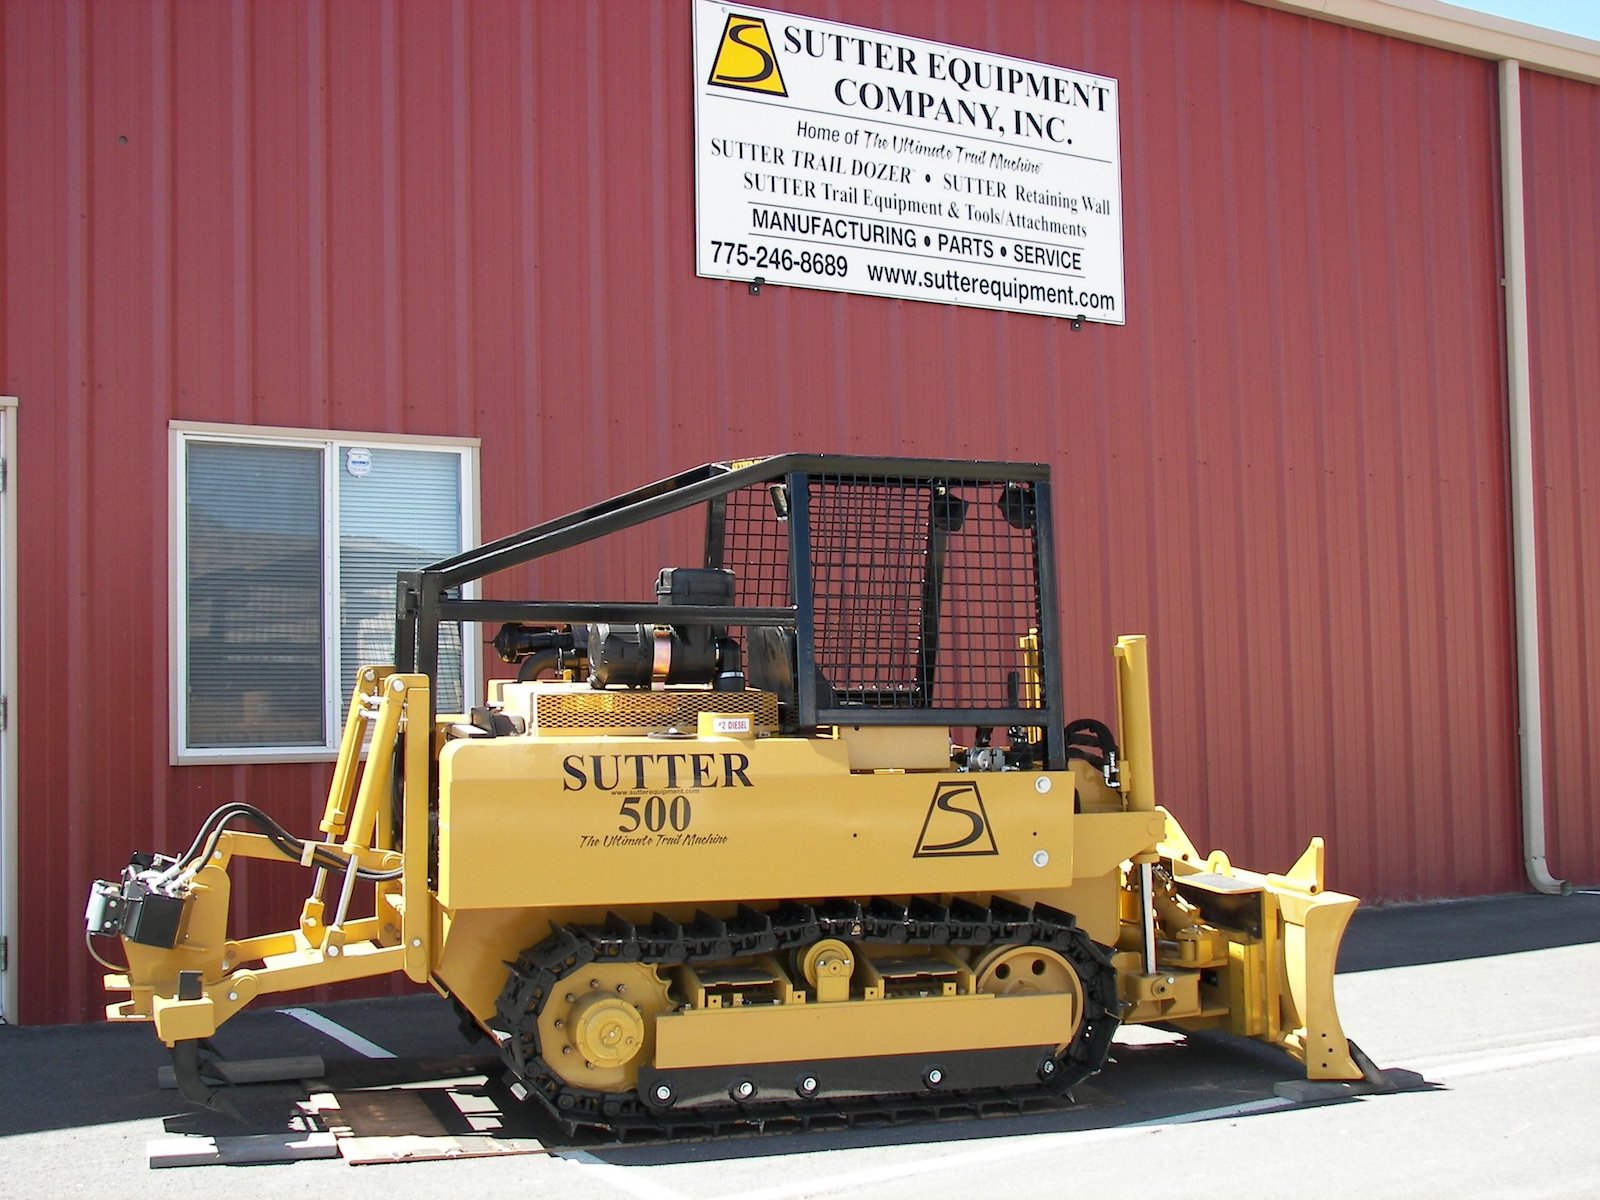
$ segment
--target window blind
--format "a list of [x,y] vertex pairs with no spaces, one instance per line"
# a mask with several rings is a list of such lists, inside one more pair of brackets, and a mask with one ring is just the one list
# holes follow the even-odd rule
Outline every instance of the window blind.
[[[337,446],[338,465],[340,678],[345,697],[353,687],[357,670],[365,664],[393,662],[396,571],[420,567],[461,551],[461,458],[454,453],[392,448]],[[461,643],[458,626],[442,627],[436,710],[457,713],[463,708]]]
[[318,448],[190,441],[186,459],[186,686],[187,745],[200,748],[319,745],[326,742],[323,676],[322,453]]

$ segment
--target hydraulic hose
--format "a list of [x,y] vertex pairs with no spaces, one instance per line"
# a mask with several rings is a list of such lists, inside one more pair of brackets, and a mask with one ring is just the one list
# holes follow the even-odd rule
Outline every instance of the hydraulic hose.
[[[233,802],[219,808],[207,817],[188,852],[160,877],[164,883],[187,871],[196,871],[214,854],[224,828],[232,821],[242,816],[253,823],[285,858],[299,863],[305,859],[307,843],[291,834],[258,807],[242,802]],[[309,865],[340,872],[348,868],[348,860],[326,847],[318,847],[311,855]],[[391,881],[401,877],[401,870],[376,871],[358,867],[357,878],[371,882]]]
[[560,669],[564,651],[556,647],[547,647],[536,651],[522,660],[517,677],[517,682],[527,682],[535,679],[547,669]]

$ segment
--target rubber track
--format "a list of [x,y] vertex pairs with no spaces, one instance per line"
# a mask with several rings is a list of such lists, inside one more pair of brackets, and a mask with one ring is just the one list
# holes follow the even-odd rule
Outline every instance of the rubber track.
[[[517,957],[497,1004],[496,1030],[502,1055],[522,1092],[539,1098],[571,1133],[580,1127],[681,1136],[725,1133],[778,1124],[849,1126],[1013,1112],[1061,1098],[1105,1064],[1118,1021],[1117,982],[1108,952],[1077,928],[1073,916],[1042,904],[1027,908],[997,897],[986,907],[959,900],[947,906],[915,897],[906,907],[886,901],[785,902],[768,911],[742,906],[732,918],[718,919],[702,912],[686,926],[658,915],[642,927],[609,912],[603,926],[553,926],[549,936]],[[663,965],[719,963],[800,949],[824,937],[907,946],[960,946],[1037,945],[1057,952],[1073,964],[1085,988],[1085,1016],[1075,1039],[1055,1060],[1049,1078],[1018,1079],[1016,1087],[942,1093],[897,1093],[868,1098],[764,1099],[746,1105],[728,1104],[665,1109],[647,1104],[635,1093],[606,1093],[569,1085],[547,1069],[540,1055],[537,1016],[562,978],[593,962],[632,962]]]

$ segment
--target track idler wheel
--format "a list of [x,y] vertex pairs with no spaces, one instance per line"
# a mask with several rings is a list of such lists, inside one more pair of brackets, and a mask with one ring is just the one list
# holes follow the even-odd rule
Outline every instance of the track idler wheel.
[[549,1070],[570,1085],[603,1092],[629,1092],[637,1085],[639,1064],[649,1062],[653,1054],[656,1017],[671,1010],[667,986],[653,966],[640,963],[596,963],[591,961],[555,983],[551,997],[538,1015],[540,1054]]
[[1069,1045],[1082,1027],[1085,1010],[1085,995],[1083,983],[1076,969],[1060,954],[1048,948],[1035,945],[997,947],[982,957],[975,966],[975,986],[978,991],[997,995],[1063,993],[1072,995],[1074,1020],[1057,1047],[1058,1053]]

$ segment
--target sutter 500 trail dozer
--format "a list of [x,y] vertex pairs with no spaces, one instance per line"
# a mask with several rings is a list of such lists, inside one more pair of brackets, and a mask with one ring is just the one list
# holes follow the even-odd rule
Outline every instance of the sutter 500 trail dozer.
[[[437,989],[497,1043],[517,1087],[571,1126],[713,1128],[746,1122],[989,1107],[1039,1091],[1062,1094],[1103,1066],[1119,1021],[1226,1030],[1284,1047],[1314,1080],[1362,1077],[1334,1010],[1334,960],[1355,899],[1325,890],[1320,839],[1283,875],[1238,870],[1222,852],[1200,855],[1155,796],[1144,639],[1123,637],[1114,649],[1121,742],[1098,720],[1065,721],[1048,468],[1036,465],[789,455],[700,467],[398,578],[396,667],[360,670],[318,839],[299,839],[246,803],[219,807],[180,856],[136,855],[118,880],[93,886],[88,933],[120,938],[128,970],[107,976],[113,1019],[152,1019],[192,1100],[211,1095],[197,1074],[197,1045],[247,1004],[277,992],[398,972]],[[654,604],[459,599],[461,584],[591,541],[701,508],[707,534],[702,562],[659,571]],[[245,936],[227,929],[230,863],[239,857],[296,863],[314,877],[297,929]],[[468,713],[435,713],[441,627],[504,621],[494,645],[521,670]]]

